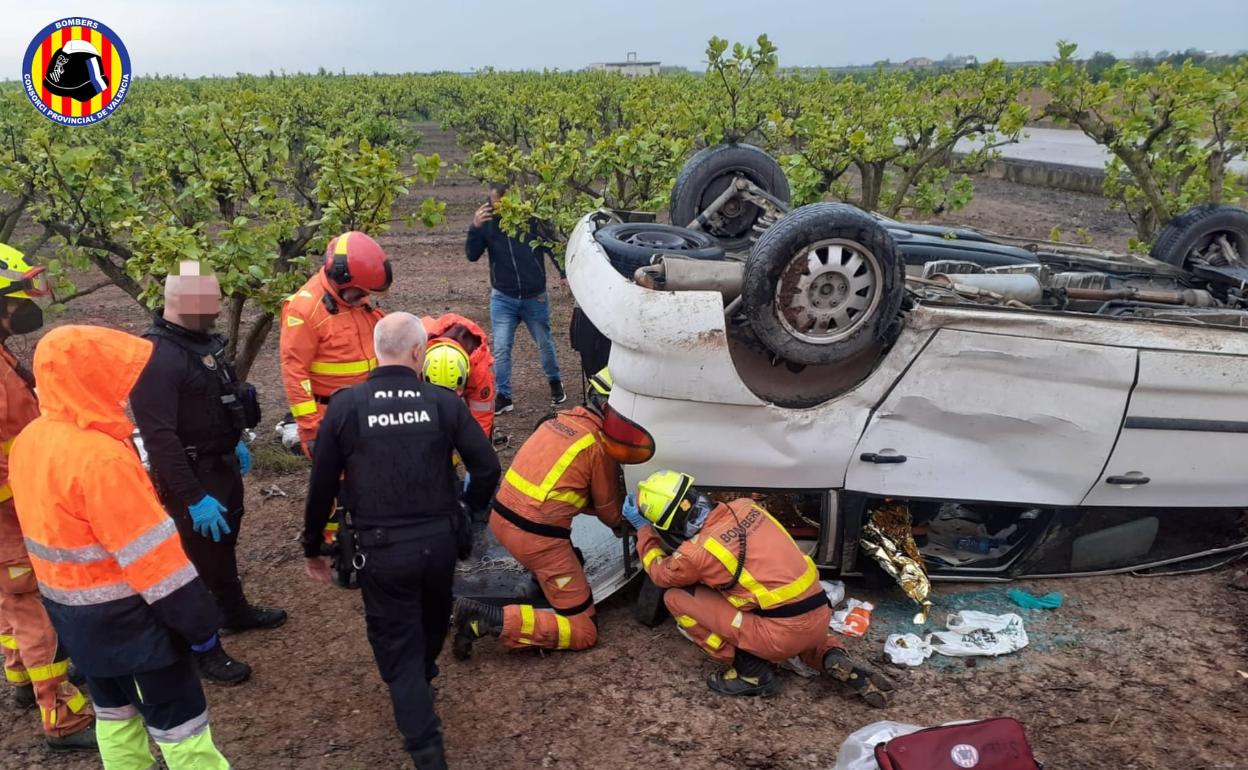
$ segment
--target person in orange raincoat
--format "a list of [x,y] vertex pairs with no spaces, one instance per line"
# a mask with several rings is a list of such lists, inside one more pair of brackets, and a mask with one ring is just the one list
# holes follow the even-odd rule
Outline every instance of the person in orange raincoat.
[[137,770],[157,765],[148,744],[149,733],[156,741],[170,770],[228,770],[229,764],[212,742],[205,697],[189,653],[220,649],[216,634],[222,619],[213,598],[184,553],[176,525],[163,508],[130,440],[134,427],[125,413],[125,401],[152,353],[152,342],[119,331],[89,326],[63,326],[49,332],[36,347],[33,367],[39,390],[41,414],[20,432],[10,454],[10,482],[19,521],[44,603],[61,640],[86,678],[95,704],[99,750],[106,770]]
[[494,359],[489,346],[487,335],[479,325],[466,317],[451,312],[434,318],[429,316],[421,318],[428,337],[430,352],[440,343],[453,343],[468,357],[468,368],[465,382],[458,388],[452,387],[452,383],[434,381],[429,378],[430,358],[426,358],[426,379],[438,385],[456,390],[463,396],[471,414],[488,437],[493,437],[495,392]]
[[728,695],[770,695],[780,688],[772,665],[797,657],[808,666],[849,684],[873,707],[886,707],[892,685],[887,679],[852,661],[829,628],[831,609],[819,581],[817,568],[778,521],[749,498],[718,504],[696,490],[691,475],[662,470],[641,482],[635,504],[631,496],[625,500],[623,515],[638,531],[637,551],[646,572],[656,586],[668,589],[663,597],[681,632],[712,658],[730,667],[711,676],[707,684],[713,691]]
[[19,251],[0,243],[0,433],[0,646],[3,650],[6,681],[19,688],[19,703],[38,704],[48,745],[53,750],[96,750],[93,710],[82,693],[68,679],[69,662],[41,600],[14,506],[9,481],[8,455],[17,434],[39,414],[34,388],[34,378],[3,345],[10,336],[31,333],[42,326],[42,313],[32,297],[41,294],[41,273],[27,264]]
[[579,556],[570,539],[572,519],[578,514],[591,512],[607,526],[618,529],[620,521],[619,465],[605,451],[599,438],[605,406],[613,383],[606,368],[590,379],[588,406],[562,411],[539,426],[517,453],[498,490],[489,521],[491,532],[517,561],[531,571],[551,609],[547,610],[526,603],[497,607],[465,598],[456,600],[453,654],[462,659],[469,657],[473,641],[486,635],[498,636],[505,646],[515,649],[534,647],[561,650],[582,650],[595,645],[598,635],[593,596]]
[[280,322],[280,356],[283,384],[305,453],[310,457],[316,434],[330,398],[337,390],[362,382],[377,365],[373,344],[373,331],[383,312],[370,304],[369,296],[386,292],[392,283],[391,265],[384,251],[376,241],[362,232],[351,231],[332,239],[328,244],[323,267],[283,304]]

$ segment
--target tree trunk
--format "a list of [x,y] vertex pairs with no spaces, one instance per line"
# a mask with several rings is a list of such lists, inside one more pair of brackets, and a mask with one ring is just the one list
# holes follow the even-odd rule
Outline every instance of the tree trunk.
[[238,340],[246,297],[235,295],[228,298],[226,309],[226,335],[227,339],[226,356],[234,359],[238,350]]
[[246,380],[252,366],[273,326],[274,317],[272,313],[265,312],[255,320],[247,331],[235,359],[235,365],[240,380]]
[[867,211],[874,211],[878,210],[880,200],[882,192],[885,170],[883,162],[860,164],[861,184],[862,189],[860,207]]
[[22,196],[15,204],[13,209],[5,211],[0,216],[0,243],[9,243],[17,226],[21,219],[29,202],[29,196]]

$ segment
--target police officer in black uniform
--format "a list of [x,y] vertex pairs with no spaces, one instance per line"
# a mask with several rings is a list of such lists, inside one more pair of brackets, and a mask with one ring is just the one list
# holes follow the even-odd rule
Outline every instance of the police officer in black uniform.
[[[485,511],[502,473],[490,442],[459,397],[450,390],[426,384],[420,376],[427,340],[420,318],[401,312],[385,316],[374,329],[375,349],[379,365],[363,383],[338,391],[332,399],[317,436],[302,538],[309,576],[330,583],[330,564],[321,554],[321,533],[334,507],[341,475],[352,518],[348,538],[365,606],[368,635],[382,678],[389,687],[395,717],[407,750],[419,770],[447,768],[439,723],[434,711],[430,682],[437,672],[436,661],[448,631],[452,605],[452,585],[456,556],[466,557],[471,544],[470,511]],[[471,477],[462,504],[452,458],[457,451]]]
[[[220,308],[220,288],[214,275],[199,275],[197,262],[183,263],[184,274],[168,276],[165,289],[166,306],[156,312],[152,326],[144,334],[154,345],[151,358],[131,393],[130,401],[158,493],[179,530],[184,550],[213,594],[225,620],[224,634],[280,626],[287,620],[285,611],[254,606],[246,600],[238,573],[236,546],[244,508],[243,474],[250,468],[250,454],[241,439],[244,430],[255,426],[261,417],[254,387],[238,381],[232,362],[225,355],[226,339],[210,333]],[[219,644],[194,656],[202,677],[221,684],[236,684],[250,676],[250,667],[227,656]]]

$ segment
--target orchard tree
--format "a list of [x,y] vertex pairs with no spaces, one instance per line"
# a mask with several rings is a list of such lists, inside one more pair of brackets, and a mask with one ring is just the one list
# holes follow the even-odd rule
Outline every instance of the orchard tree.
[[1136,226],[1138,238],[1133,245],[1145,249],[1168,220],[1195,204],[1240,200],[1245,194],[1243,183],[1227,171],[1231,160],[1248,152],[1248,57],[1216,74],[1188,60],[1177,66],[1166,61],[1143,73],[1121,60],[1105,71],[1095,83],[1086,65],[1075,59],[1076,44],[1060,42],[1058,58],[1045,69],[1044,84],[1052,99],[1045,109],[1046,116],[1075,126],[1114,155],[1106,166],[1105,194],[1113,203],[1124,208]]

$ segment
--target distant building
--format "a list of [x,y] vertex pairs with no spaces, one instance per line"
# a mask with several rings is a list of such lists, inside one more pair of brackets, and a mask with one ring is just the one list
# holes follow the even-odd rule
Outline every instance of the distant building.
[[590,64],[590,69],[596,71],[605,71],[631,77],[653,75],[659,74],[662,62],[656,61],[639,61],[636,52],[629,52],[624,62],[606,62]]
[[924,68],[932,67],[934,63],[932,59],[925,57],[914,57],[905,61],[902,66],[909,69]]

